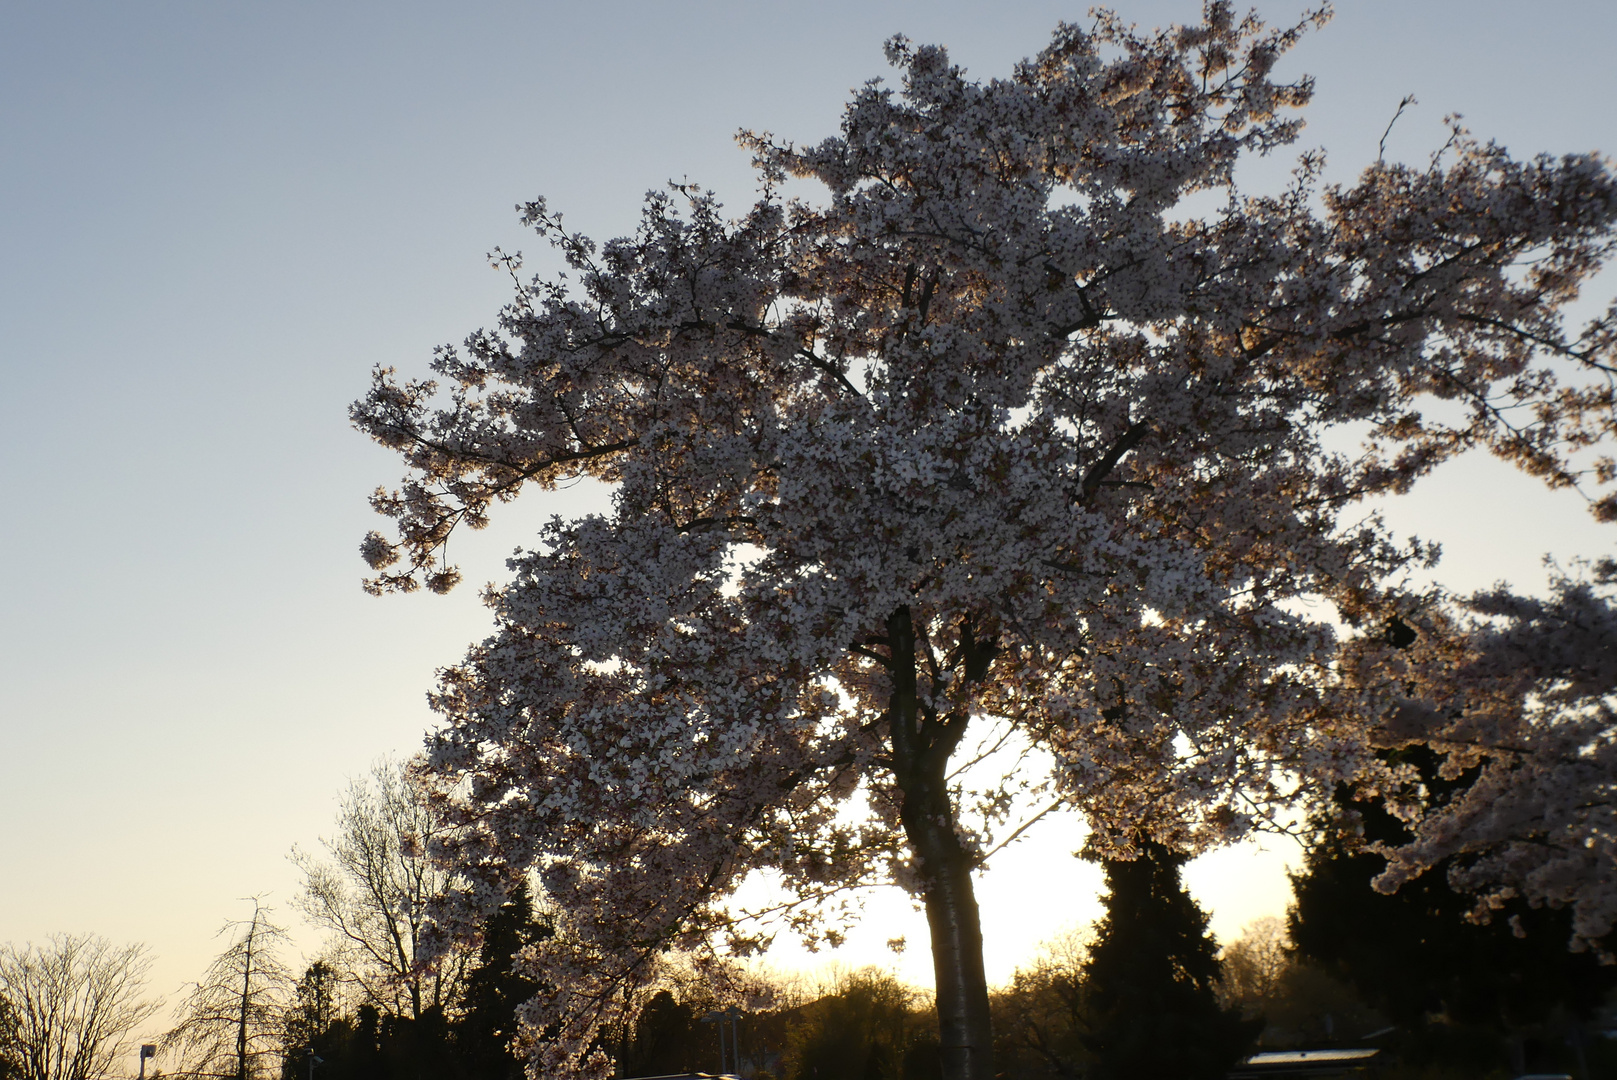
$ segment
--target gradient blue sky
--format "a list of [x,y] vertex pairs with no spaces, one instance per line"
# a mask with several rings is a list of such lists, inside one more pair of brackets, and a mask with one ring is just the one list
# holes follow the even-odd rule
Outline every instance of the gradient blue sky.
[[[496,244],[546,258],[517,225],[512,204],[541,194],[598,238],[629,230],[646,189],[688,175],[741,207],[754,186],[733,132],[751,126],[804,142],[832,133],[849,88],[885,72],[879,45],[892,32],[943,43],[977,76],[1000,75],[1085,7],[1045,2],[630,3],[122,2],[11,0],[0,11],[0,448],[7,475],[2,542],[12,577],[0,602],[0,941],[82,929],[150,943],[158,957],[153,987],[168,996],[206,964],[216,926],[256,892],[285,907],[297,886],[285,852],[327,830],[342,786],[381,753],[413,751],[430,719],[422,698],[436,666],[452,661],[488,624],[470,586],[449,597],[366,598],[355,545],[372,522],[364,494],[398,477],[393,461],[348,429],[345,410],[377,362],[419,372],[433,348],[489,321],[508,293],[482,256]],[[1442,141],[1445,112],[1520,152],[1617,151],[1617,5],[1589,0],[1341,0],[1337,19],[1286,61],[1319,79],[1303,145],[1327,147],[1338,180],[1367,163],[1401,95],[1421,99],[1388,140],[1391,154],[1419,161]],[[1586,522],[1575,495],[1547,495],[1483,462],[1450,467],[1388,511],[1395,524],[1445,542],[1447,581],[1541,583],[1540,554],[1609,553],[1612,535]],[[1094,876],[1065,854],[1075,845],[1070,822],[1035,838],[984,886],[993,970],[1002,978],[1038,939],[1093,913]],[[1191,874],[1223,934],[1284,905],[1283,853],[1217,855]],[[470,582],[497,579],[526,522],[569,508],[563,499],[515,506],[498,528],[459,543]],[[1142,0],[1119,9],[1145,26],[1195,17],[1197,3]],[[902,902],[879,905],[872,940],[916,930]],[[925,956],[912,949],[903,969],[925,979]],[[1295,17],[1297,4],[1265,4],[1275,22]]]

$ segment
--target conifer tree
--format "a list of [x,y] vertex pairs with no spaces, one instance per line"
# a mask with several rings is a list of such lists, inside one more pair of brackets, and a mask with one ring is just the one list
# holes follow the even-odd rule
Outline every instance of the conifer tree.
[[341,974],[327,961],[317,960],[307,968],[295,987],[293,1001],[284,1014],[283,1047],[283,1079],[292,1080],[308,1075],[308,1064],[312,1056],[324,1062],[335,1056],[335,1048],[344,1044],[352,1037],[352,1025],[343,1015],[339,998]]
[[[1617,966],[1603,965],[1596,951],[1570,952],[1565,946],[1572,933],[1572,911],[1507,900],[1487,925],[1469,919],[1477,897],[1452,888],[1447,877],[1457,858],[1446,859],[1389,894],[1376,891],[1371,882],[1386,866],[1386,858],[1367,849],[1371,843],[1394,847],[1411,841],[1411,831],[1375,801],[1354,801],[1344,793],[1333,814],[1322,815],[1302,871],[1292,877],[1295,901],[1289,915],[1289,931],[1300,955],[1352,986],[1363,1000],[1401,1027],[1401,1052],[1412,1061],[1435,1061],[1482,1071],[1505,1066],[1512,1042],[1519,1060],[1524,1042],[1554,1029],[1556,1045],[1573,1038],[1617,984]],[[1478,775],[1476,769],[1449,780],[1440,775],[1440,755],[1423,747],[1408,747],[1394,755],[1418,774],[1428,813],[1464,796]]]
[[22,1050],[18,1033],[18,1023],[15,1010],[4,997],[0,997],[0,1080],[11,1080],[22,1076]]
[[454,1013],[433,1005],[415,1017],[406,1010],[384,1013],[369,999],[350,1012],[340,998],[344,973],[324,960],[311,965],[297,984],[295,1002],[287,1009],[283,1040],[284,1080],[306,1078],[311,1057],[317,1060],[316,1080],[410,1080],[422,1076],[440,1080],[519,1080],[524,1070],[513,1040],[518,1030],[517,1009],[542,990],[539,983],[521,972],[515,958],[522,949],[552,934],[549,918],[537,913],[528,887],[519,885],[481,931],[476,963],[465,980],[465,990]]
[[700,1067],[711,1068],[716,1055],[709,1052],[708,1043],[714,1042],[711,1025],[702,1025],[692,1004],[678,1000],[668,989],[655,993],[642,1009],[617,1052],[621,1076],[647,1076],[679,1072],[694,1072]]
[[1182,886],[1180,870],[1185,858],[1154,841],[1144,840],[1133,860],[1102,859],[1108,890],[1103,899],[1106,909],[1082,973],[1089,1031],[1082,1041],[1095,1057],[1094,1080],[1152,1077],[1158,1080],[1214,1080],[1222,1077],[1256,1039],[1263,1021],[1241,1019],[1238,1011],[1221,1008],[1215,991],[1221,969],[1216,942],[1207,930],[1207,916]]
[[539,983],[524,973],[514,958],[527,946],[550,937],[553,931],[549,919],[536,911],[527,883],[519,883],[506,902],[492,915],[484,930],[477,963],[467,978],[463,1013],[454,1026],[454,1037],[460,1059],[471,1075],[490,1080],[520,1080],[524,1068],[512,1044],[518,1030],[517,1010],[541,990]]

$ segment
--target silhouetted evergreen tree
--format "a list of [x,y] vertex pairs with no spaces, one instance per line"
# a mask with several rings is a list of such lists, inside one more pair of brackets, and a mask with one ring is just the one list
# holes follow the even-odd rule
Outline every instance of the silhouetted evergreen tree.
[[311,1076],[308,1064],[311,1053],[324,1062],[336,1056],[336,1047],[351,1038],[352,1025],[340,1015],[338,1000],[340,974],[326,961],[317,961],[308,967],[296,985],[294,999],[284,1018],[283,1049],[283,1080],[297,1080]]
[[392,1080],[387,1060],[382,1048],[383,1016],[374,1005],[367,1003],[359,1006],[354,1023],[349,1027],[346,1040],[333,1046],[336,1056],[327,1059],[323,1067],[326,1071],[324,1080]]
[[473,1080],[482,1076],[465,1069],[457,1052],[450,1023],[435,1006],[416,1018],[381,1013],[373,1004],[362,1004],[353,1017],[336,1018],[310,1045],[287,1042],[282,1075],[288,1080],[308,1080],[310,1053],[317,1059],[314,1080]]
[[[1484,925],[1466,919],[1476,900],[1449,887],[1444,863],[1389,896],[1376,892],[1370,882],[1386,866],[1384,858],[1364,849],[1365,842],[1405,843],[1409,832],[1377,802],[1356,802],[1343,793],[1334,812],[1315,821],[1315,838],[1301,872],[1292,878],[1295,901],[1289,917],[1289,933],[1299,953],[1351,985],[1363,1000],[1401,1027],[1400,1052],[1414,1064],[1436,1061],[1476,1069],[1574,1066],[1579,1050],[1568,1046],[1617,982],[1617,966],[1601,965],[1594,952],[1570,953],[1570,915],[1566,911],[1512,904]],[[1427,802],[1438,804],[1469,784],[1471,776],[1445,780],[1439,776],[1437,755],[1418,747],[1397,752],[1403,762],[1417,766]]]
[[1144,840],[1132,861],[1101,860],[1109,890],[1103,899],[1106,909],[1083,969],[1083,995],[1088,1031],[1081,1039],[1095,1059],[1091,1074],[1094,1080],[1219,1080],[1250,1049],[1262,1027],[1262,1020],[1243,1020],[1237,1011],[1220,1008],[1215,988],[1220,972],[1216,941],[1207,933],[1207,917],[1182,886],[1180,870],[1185,858],[1156,843]]
[[550,934],[549,921],[535,914],[530,892],[521,887],[492,915],[485,929],[478,959],[467,980],[464,998],[453,1017],[434,1005],[415,1017],[384,1013],[368,1002],[350,1016],[341,1015],[337,999],[341,975],[325,962],[314,963],[301,979],[284,1028],[284,1080],[308,1080],[310,1055],[318,1059],[314,1080],[520,1080],[524,1066],[510,1046],[516,1027],[515,1010],[539,989],[536,983],[514,971],[513,957],[521,948]]
[[512,1050],[511,1043],[517,1029],[516,1010],[538,992],[540,984],[515,970],[514,957],[525,947],[552,935],[551,921],[535,913],[532,897],[525,884],[521,884],[494,914],[486,925],[476,966],[468,978],[462,1014],[454,1025],[454,1039],[462,1069],[479,1080],[522,1080],[523,1062]]
[[20,1080],[22,1073],[21,1047],[18,1037],[16,1015],[9,1002],[0,996],[0,1080]]
[[671,992],[664,990],[656,993],[640,1012],[633,1025],[629,1036],[617,1049],[618,1075],[626,1077],[654,1076],[685,1072],[713,1071],[717,1068],[718,1048],[712,1025],[701,1025],[691,1004],[678,1001]]

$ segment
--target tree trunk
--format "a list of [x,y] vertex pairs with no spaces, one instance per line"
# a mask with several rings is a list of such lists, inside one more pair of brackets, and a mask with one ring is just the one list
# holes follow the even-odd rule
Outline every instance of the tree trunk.
[[992,1037],[979,912],[975,897],[969,861],[955,834],[944,781],[941,775],[915,786],[900,784],[904,795],[901,816],[914,853],[920,858],[934,967],[943,1080],[989,1080],[992,1076]]
[[888,713],[895,779],[901,794],[900,817],[921,875],[933,957],[943,1080],[993,1080],[992,1039],[979,912],[974,893],[970,861],[957,836],[947,780],[948,761],[963,732],[963,722],[951,724],[919,706],[916,689],[914,631],[908,608],[895,612],[888,625],[894,689]]
[[252,969],[256,933],[259,917],[259,911],[256,900],[253,920],[247,933],[244,950],[242,985],[236,1034],[236,1080],[248,1080],[248,1029],[250,1014]]

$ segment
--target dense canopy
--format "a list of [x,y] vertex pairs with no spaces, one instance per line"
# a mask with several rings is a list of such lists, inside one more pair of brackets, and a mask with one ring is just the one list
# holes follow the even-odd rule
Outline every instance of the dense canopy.
[[[560,1033],[538,1047],[545,1074],[605,1073],[592,1033],[622,1007],[618,986],[652,978],[660,950],[735,928],[725,899],[749,873],[766,869],[807,902],[868,880],[895,879],[925,901],[932,930],[946,1077],[990,1076],[986,997],[971,874],[994,831],[1031,791],[1080,809],[1100,833],[1099,850],[1125,854],[1142,835],[1184,850],[1239,836],[1314,779],[1345,779],[1373,762],[1364,721],[1327,690],[1342,622],[1376,631],[1401,610],[1396,574],[1436,553],[1394,538],[1356,503],[1409,485],[1453,453],[1483,446],[1558,485],[1582,481],[1580,452],[1610,430],[1612,319],[1569,334],[1561,313],[1611,247],[1617,183],[1597,156],[1521,161],[1460,131],[1428,166],[1374,162],[1350,188],[1321,186],[1319,157],[1304,154],[1287,191],[1247,196],[1233,184],[1237,160],[1292,142],[1311,83],[1277,83],[1273,65],[1308,24],[1276,33],[1214,1],[1201,25],[1142,35],[1110,16],[1067,27],[1008,79],[973,82],[938,48],[889,43],[901,88],[870,82],[848,105],[840,135],[806,149],[747,134],[763,185],[754,207],[729,220],[712,194],[687,184],[649,195],[636,234],[597,246],[536,201],[523,217],[562,250],[573,276],[523,286],[498,323],[433,361],[440,385],[379,373],[355,423],[408,462],[406,483],[373,499],[398,532],[364,541],[375,590],[453,587],[444,547],[456,525],[481,526],[495,503],[588,474],[613,485],[610,514],[553,520],[490,598],[498,629],[443,677],[429,771],[464,827],[455,852],[494,903],[502,883],[534,870],[570,922],[539,950],[559,987],[529,1018]],[[963,749],[1002,738],[1034,755],[966,790],[957,769]],[[821,203],[783,197],[788,177],[822,184]]]

